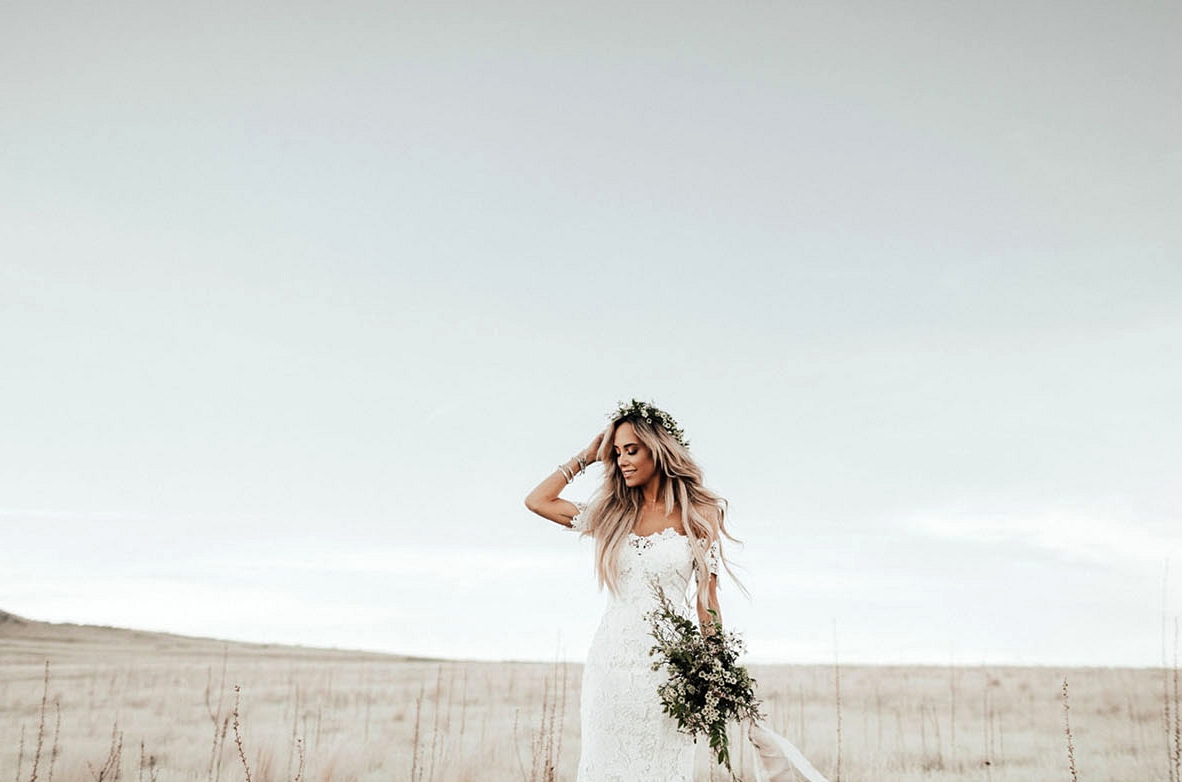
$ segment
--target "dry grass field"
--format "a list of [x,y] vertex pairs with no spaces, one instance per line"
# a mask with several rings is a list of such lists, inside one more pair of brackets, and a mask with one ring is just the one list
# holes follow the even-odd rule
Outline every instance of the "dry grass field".
[[[580,665],[438,661],[342,651],[239,644],[107,628],[39,623],[0,613],[0,781],[144,780],[212,782],[289,780],[379,782],[574,780],[579,740],[578,708]],[[1172,670],[943,667],[750,666],[774,728],[795,742],[833,782],[906,782],[911,780],[1005,782],[1096,781],[1115,782],[1178,782],[1177,678]],[[698,781],[727,779],[724,769],[713,768],[700,741]],[[740,752],[735,771],[750,780],[750,752]],[[1064,678],[1069,682],[1068,712],[1064,707]],[[1074,756],[1069,758],[1068,717]],[[748,745],[736,728],[733,741]]]

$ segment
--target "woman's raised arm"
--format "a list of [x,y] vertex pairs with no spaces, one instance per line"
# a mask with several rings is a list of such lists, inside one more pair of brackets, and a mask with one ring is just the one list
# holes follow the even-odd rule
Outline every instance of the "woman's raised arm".
[[578,509],[574,503],[559,497],[560,492],[568,483],[566,475],[578,473],[584,465],[588,465],[598,460],[598,453],[605,433],[600,433],[594,439],[591,444],[557,468],[532,490],[525,499],[526,507],[538,515],[567,527],[571,527],[571,520],[578,514]]

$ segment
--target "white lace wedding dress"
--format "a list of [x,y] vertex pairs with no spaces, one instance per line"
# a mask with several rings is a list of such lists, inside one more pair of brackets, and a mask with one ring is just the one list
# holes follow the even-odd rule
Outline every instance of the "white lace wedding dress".
[[[618,562],[620,597],[611,596],[588,651],[583,673],[580,706],[581,728],[581,750],[576,782],[693,782],[696,745],[692,736],[678,732],[676,720],[663,712],[657,689],[667,678],[663,670],[652,671],[650,622],[643,615],[656,606],[648,581],[654,575],[682,614],[697,623],[697,611],[685,594],[695,570],[689,538],[670,528],[648,536],[630,535]],[[711,572],[717,573],[717,542],[706,553]],[[576,503],[580,511],[571,524],[577,531],[585,505]]]
[[[650,622],[643,615],[656,606],[648,581],[654,575],[681,614],[697,622],[697,613],[687,594],[691,577],[697,579],[689,538],[669,529],[647,536],[630,535],[617,564],[621,597],[611,596],[590,646],[583,671],[580,706],[581,746],[576,782],[693,782],[696,745],[692,736],[678,732],[676,720],[663,712],[657,689],[668,676],[664,670],[652,670]],[[750,722],[746,736],[755,748],[755,774],[757,782],[791,782],[797,773],[811,782],[828,782],[789,741],[762,722]],[[716,541],[706,551],[709,572],[718,573],[719,548]],[[575,503],[578,509],[571,528],[579,530],[586,504]]]

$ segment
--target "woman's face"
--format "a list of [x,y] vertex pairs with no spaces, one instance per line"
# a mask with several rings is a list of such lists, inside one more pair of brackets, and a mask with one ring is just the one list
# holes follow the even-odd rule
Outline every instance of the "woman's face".
[[621,473],[627,486],[633,488],[646,485],[656,475],[656,466],[650,450],[639,441],[631,422],[625,422],[616,427],[614,439],[614,455],[617,466]]

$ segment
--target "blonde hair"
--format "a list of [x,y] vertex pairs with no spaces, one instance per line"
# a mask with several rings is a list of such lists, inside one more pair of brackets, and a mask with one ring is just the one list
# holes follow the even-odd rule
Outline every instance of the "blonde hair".
[[709,545],[718,540],[720,562],[746,596],[750,595],[731,569],[724,555],[721,536],[741,544],[725,527],[727,501],[704,486],[702,472],[688,451],[660,422],[632,413],[613,420],[602,441],[598,455],[605,468],[603,483],[586,507],[579,534],[593,536],[596,544],[595,566],[600,590],[606,585],[613,595],[619,596],[617,564],[619,554],[640,518],[644,502],[643,488],[627,486],[617,464],[613,450],[616,431],[622,423],[630,423],[641,443],[649,449],[657,472],[661,477],[661,491],[667,515],[680,504],[682,523],[690,543],[698,579],[697,602],[702,609],[719,607],[706,605],[709,573],[706,556]]

